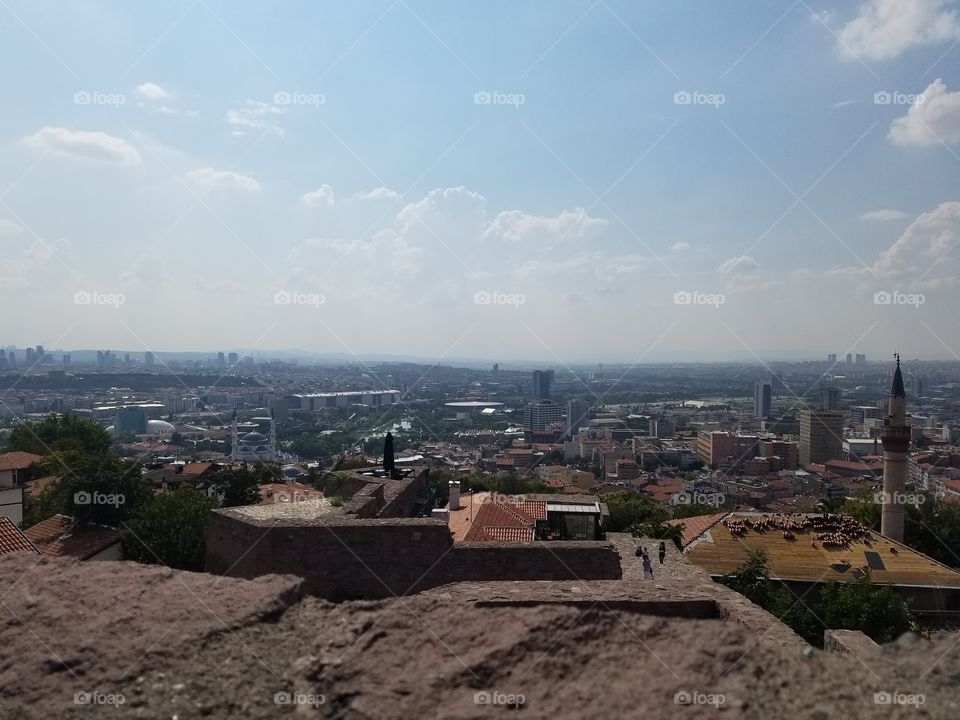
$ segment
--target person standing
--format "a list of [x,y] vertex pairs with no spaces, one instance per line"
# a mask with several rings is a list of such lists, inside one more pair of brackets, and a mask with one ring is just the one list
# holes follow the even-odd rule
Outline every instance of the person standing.
[[666,553],[666,546],[664,541],[661,541],[659,545],[659,563],[663,565]]
[[654,580],[651,562],[648,554],[643,554],[643,565],[644,579]]

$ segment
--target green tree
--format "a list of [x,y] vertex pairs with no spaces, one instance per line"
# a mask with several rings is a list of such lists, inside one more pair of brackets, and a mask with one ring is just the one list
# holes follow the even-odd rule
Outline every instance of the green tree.
[[155,495],[123,528],[122,537],[125,558],[149,564],[163,564],[175,569],[203,571],[204,563],[208,517],[210,510],[216,507],[216,501],[189,487],[184,486],[172,492]]
[[20,422],[11,429],[7,442],[7,451],[23,451],[45,456],[54,451],[77,451],[95,455],[103,455],[107,453],[112,441],[110,434],[98,424],[71,414],[49,416],[40,422]]
[[672,540],[678,549],[682,549],[682,545],[683,529],[678,525],[670,525],[660,521],[648,521],[640,523],[636,523],[630,526],[627,530],[635,537],[644,537],[662,540]]
[[656,525],[665,521],[670,517],[668,511],[660,507],[648,498],[637,493],[624,492],[603,495],[602,499],[607,505],[610,515],[607,530],[611,532],[625,532],[634,524],[652,523]]
[[829,582],[822,588],[819,599],[824,622],[831,628],[860,630],[879,643],[891,642],[910,629],[911,617],[904,600],[889,586],[874,584],[868,574],[851,583]]
[[221,470],[215,477],[216,490],[223,495],[222,507],[231,507],[258,504],[261,499],[260,491],[261,479],[271,480],[268,469],[264,476],[264,468],[253,468],[242,467]]

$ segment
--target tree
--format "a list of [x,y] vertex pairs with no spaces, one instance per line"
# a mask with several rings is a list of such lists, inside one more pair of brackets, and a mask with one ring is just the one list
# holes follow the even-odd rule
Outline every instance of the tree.
[[670,525],[660,521],[648,521],[640,523],[636,523],[630,526],[627,530],[635,537],[644,537],[662,540],[672,540],[678,549],[682,549],[683,530],[681,526],[677,525]]
[[216,501],[189,487],[185,486],[171,492],[154,496],[123,528],[122,537],[125,558],[149,564],[163,564],[176,569],[202,571],[204,566],[205,551],[208,517],[210,510],[216,507]]
[[216,490],[223,496],[222,507],[231,507],[258,504],[261,498],[260,489],[261,480],[266,472],[266,480],[270,481],[269,471],[262,468],[251,470],[245,467],[221,470],[215,477]]
[[829,628],[855,629],[863,632],[879,643],[891,642],[910,629],[911,621],[909,610],[901,597],[889,586],[873,584],[868,573],[853,583],[830,582],[826,584],[820,594],[821,616]]
[[[103,524],[115,527],[130,516],[151,497],[152,491],[142,477],[140,464],[127,461],[112,453],[97,456],[74,450],[55,452],[47,456],[39,465],[44,474],[55,475],[61,478],[49,496],[44,496],[44,505],[37,505],[32,510],[61,512],[72,517],[81,524]],[[45,518],[35,517],[35,523]]]
[[23,451],[43,456],[55,451],[77,451],[95,455],[103,455],[108,452],[113,438],[105,429],[93,422],[71,414],[49,416],[40,422],[21,422],[11,429],[7,443],[7,451]]
[[625,492],[602,495],[603,501],[607,504],[610,514],[609,523],[607,528],[608,532],[627,532],[632,525],[650,522],[655,525],[663,522],[670,517],[667,511],[656,504],[649,499],[637,493]]
[[395,477],[396,473],[395,467],[394,446],[392,433],[388,432],[385,436],[383,450],[383,467],[390,477]]

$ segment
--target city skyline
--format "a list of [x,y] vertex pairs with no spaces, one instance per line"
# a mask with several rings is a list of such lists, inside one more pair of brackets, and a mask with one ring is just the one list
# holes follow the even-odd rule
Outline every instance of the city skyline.
[[736,18],[710,3],[632,5],[611,0],[564,7],[494,3],[451,10],[434,4],[397,2],[318,8],[304,5],[284,17],[210,1],[131,9],[99,2],[67,7],[10,2],[0,38],[23,62],[0,86],[19,111],[0,118],[0,293],[9,308],[2,342],[162,351],[221,345],[249,354],[299,346],[307,352],[562,363],[783,360],[862,352],[877,360],[898,348],[932,360],[960,359],[953,323],[960,234],[960,78],[954,58],[960,25],[953,2],[758,3],[755,12]]

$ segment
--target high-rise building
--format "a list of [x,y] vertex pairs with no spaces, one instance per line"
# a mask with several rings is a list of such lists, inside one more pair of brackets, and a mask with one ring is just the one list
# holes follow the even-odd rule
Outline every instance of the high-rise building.
[[800,422],[799,457],[801,467],[812,463],[823,464],[830,460],[842,458],[843,413],[837,411],[814,409],[805,409],[801,411]]
[[766,380],[756,380],[754,384],[754,417],[761,418],[767,417],[771,414],[772,398],[772,385],[770,381]]
[[911,428],[906,419],[906,400],[899,355],[896,355],[897,364],[888,401],[888,413],[881,429],[881,439],[883,446],[884,465],[883,476],[883,497],[881,517],[881,535],[897,542],[903,542],[905,492],[908,454],[911,434]]
[[524,429],[530,431],[543,431],[550,427],[562,425],[562,411],[560,406],[549,400],[539,400],[528,404],[524,408]]
[[150,351],[146,351],[144,355],[144,359],[146,367],[153,367],[155,363],[154,353]]
[[238,353],[234,352],[228,353],[228,361],[229,365],[233,366],[237,364],[239,358]]
[[72,360],[71,354],[69,353],[63,353],[62,356],[62,364],[65,365],[70,365]]
[[853,363],[853,356],[851,353],[847,353],[846,356],[846,364],[849,365]]
[[217,365],[221,368],[225,367],[226,363],[226,358],[225,353],[221,351],[217,355]]
[[857,353],[855,357],[855,362],[856,364],[861,365],[866,363],[866,355],[861,353]]
[[554,371],[552,370],[534,370],[532,373],[532,392],[534,399],[550,399],[551,384],[554,378]]
[[837,360],[837,355],[836,353],[832,353],[827,355],[827,361],[832,364],[835,364]]
[[579,429],[587,424],[589,407],[583,400],[568,400],[567,409],[567,422],[566,433],[568,437],[573,437]]
[[842,394],[840,388],[833,387],[821,388],[821,395],[820,408],[824,410],[839,411],[840,409]]

